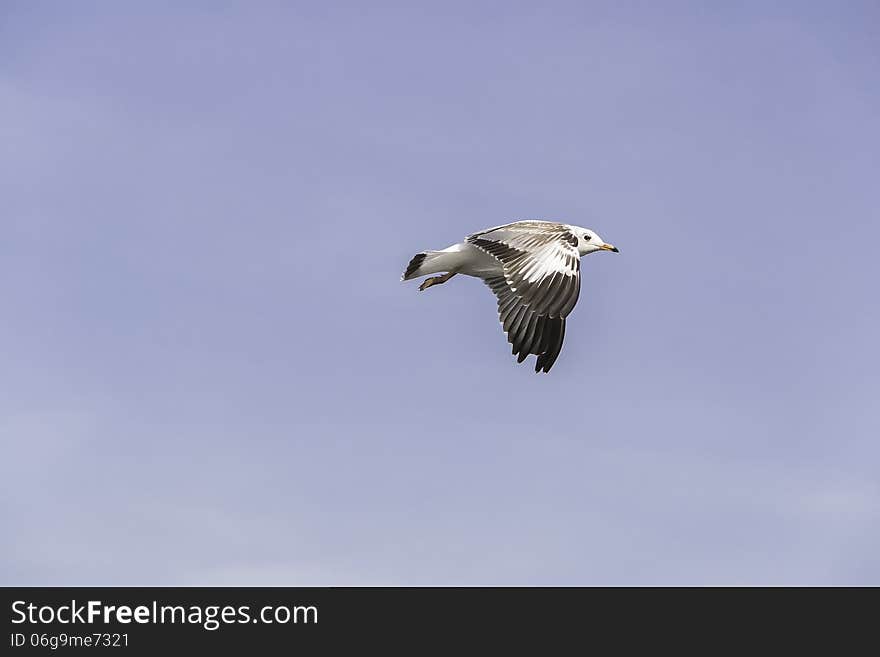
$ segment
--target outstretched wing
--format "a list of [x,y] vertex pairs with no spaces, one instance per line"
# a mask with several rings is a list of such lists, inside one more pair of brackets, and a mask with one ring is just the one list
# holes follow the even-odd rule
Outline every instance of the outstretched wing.
[[517,222],[468,236],[467,241],[499,260],[503,267],[503,275],[484,280],[498,299],[499,318],[519,363],[532,353],[537,356],[535,372],[549,372],[561,351],[565,329],[565,319],[577,302],[580,286],[580,262],[576,236],[571,233],[565,225],[547,222]]

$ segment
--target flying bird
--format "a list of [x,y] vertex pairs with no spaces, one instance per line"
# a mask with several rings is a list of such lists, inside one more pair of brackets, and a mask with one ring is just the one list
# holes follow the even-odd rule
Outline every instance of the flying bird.
[[556,361],[562,348],[565,330],[565,320],[577,303],[580,287],[580,258],[590,253],[601,251],[619,252],[617,248],[605,242],[594,231],[577,226],[554,222],[534,220],[510,223],[471,234],[463,241],[441,250],[420,252],[411,259],[401,279],[408,280],[429,274],[446,273],[426,279],[419,287],[420,291],[446,282],[458,273],[481,278],[497,297],[500,320],[520,364],[530,355],[537,355],[535,372],[548,372]]

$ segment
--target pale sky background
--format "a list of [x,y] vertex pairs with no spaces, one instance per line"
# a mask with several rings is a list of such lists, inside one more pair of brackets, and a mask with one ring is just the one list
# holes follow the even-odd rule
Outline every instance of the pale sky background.
[[[122,585],[565,584],[880,584],[880,73],[880,5],[876,2],[339,3],[11,2],[0,1],[0,496],[0,584]],[[593,228],[622,250],[585,259],[583,287],[558,364],[543,377],[511,358],[489,290],[463,276],[424,293],[397,279],[414,252],[449,245],[474,230],[522,218],[556,219]]]

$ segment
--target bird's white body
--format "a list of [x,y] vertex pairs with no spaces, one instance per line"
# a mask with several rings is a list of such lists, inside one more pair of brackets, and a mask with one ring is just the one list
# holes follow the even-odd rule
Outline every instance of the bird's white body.
[[419,275],[424,275],[445,272],[454,272],[483,279],[503,275],[503,266],[499,260],[493,256],[467,242],[460,242],[439,251],[427,251],[425,260],[419,270]]
[[499,317],[520,362],[531,353],[537,356],[536,371],[549,372],[560,352],[565,330],[565,319],[577,302],[580,289],[580,257],[599,250],[619,251],[605,242],[594,231],[577,226],[548,221],[520,221],[471,234],[465,240],[438,251],[423,251],[412,258],[402,278],[406,280],[425,275],[447,272],[442,276],[427,279],[420,287],[420,291],[444,282],[459,273],[482,279],[498,298]]

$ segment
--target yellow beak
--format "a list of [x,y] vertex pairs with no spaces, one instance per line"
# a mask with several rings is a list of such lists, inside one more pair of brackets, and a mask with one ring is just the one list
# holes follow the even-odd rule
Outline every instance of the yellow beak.
[[600,248],[603,250],[611,251],[617,253],[619,253],[619,249],[611,244],[603,244]]

